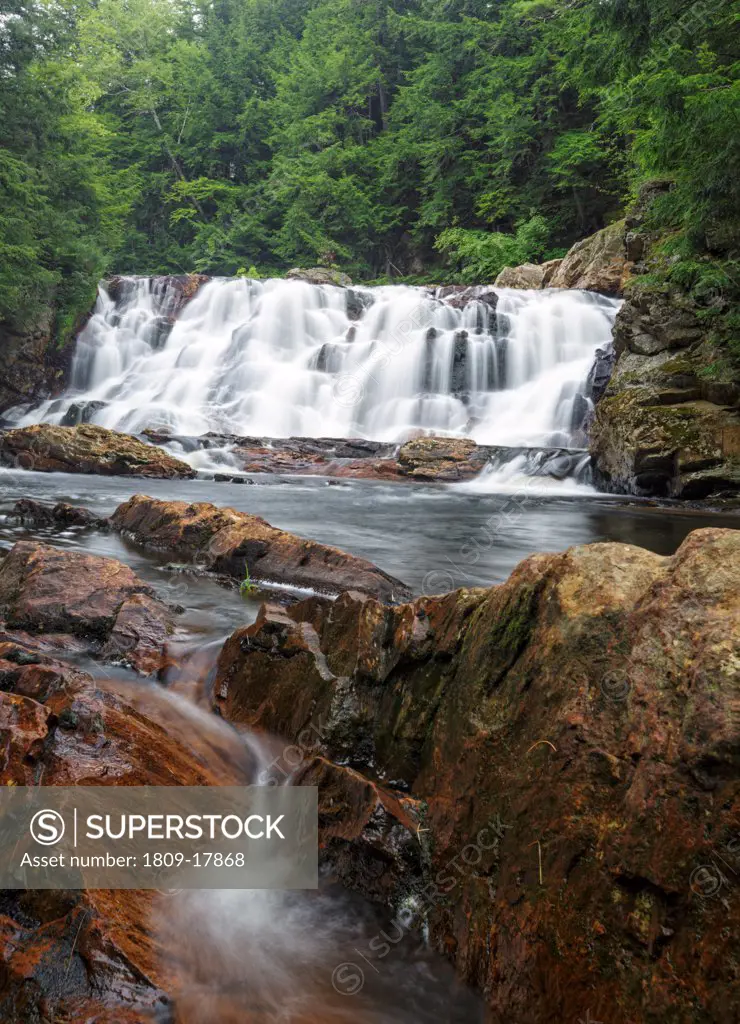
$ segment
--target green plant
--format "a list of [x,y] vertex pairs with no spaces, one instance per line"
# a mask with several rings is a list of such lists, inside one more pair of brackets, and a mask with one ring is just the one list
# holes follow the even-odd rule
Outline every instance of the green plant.
[[245,560],[245,577],[240,586],[240,592],[243,594],[250,594],[255,592],[260,588],[251,580],[248,565],[248,564]]

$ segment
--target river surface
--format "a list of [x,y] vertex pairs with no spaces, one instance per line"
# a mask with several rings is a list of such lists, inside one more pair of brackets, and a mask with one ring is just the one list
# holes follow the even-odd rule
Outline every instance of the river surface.
[[[533,553],[561,551],[573,545],[609,541],[633,544],[663,555],[672,555],[690,531],[709,526],[740,528],[740,517],[605,496],[584,489],[583,493],[545,489],[536,477],[507,493],[481,493],[468,485],[436,486],[380,483],[368,480],[330,481],[324,478],[255,476],[253,485],[221,483],[201,479],[190,481],[146,481],[127,478],[0,471],[0,541],[7,545],[29,532],[5,518],[18,498],[29,497],[46,502],[67,501],[106,516],[135,493],[145,493],[158,499],[213,503],[266,518],[272,525],[367,558],[411,586],[416,594],[442,592],[464,586],[489,586],[504,581],[519,562]],[[187,616],[215,639],[254,617],[254,606],[241,600],[238,594],[204,579],[189,589]],[[162,570],[167,558],[158,559],[114,534],[72,530],[54,534],[54,542],[123,560],[155,586],[178,590],[171,573]]]
[[[258,604],[211,580],[179,574],[165,567],[166,559],[140,549],[115,534],[86,529],[28,530],[8,516],[22,496],[50,502],[66,501],[106,515],[136,492],[162,499],[212,502],[265,517],[271,524],[366,557],[410,585],[417,594],[440,592],[459,586],[490,585],[504,581],[518,562],[531,554],[596,541],[625,541],[670,556],[691,530],[708,526],[740,527],[740,517],[693,511],[548,487],[534,480],[512,489],[512,493],[482,493],[475,485],[425,486],[303,478],[254,477],[253,485],[207,481],[155,481],[7,471],[0,471],[0,546],[28,537],[125,561],[165,599],[183,606],[176,642],[184,668],[167,680],[171,691],[108,666],[85,665],[122,688],[139,689],[146,713],[198,750],[211,730],[229,728],[210,714],[204,684],[225,636],[256,617]],[[475,1024],[486,1020],[482,1000],[457,983],[451,966],[424,947],[422,937],[388,921],[387,915],[351,894],[322,883],[317,892],[185,892],[161,903],[154,924],[171,956],[176,1005],[188,1007],[188,1024],[458,1024]],[[370,951],[379,948],[390,950],[381,960]]]

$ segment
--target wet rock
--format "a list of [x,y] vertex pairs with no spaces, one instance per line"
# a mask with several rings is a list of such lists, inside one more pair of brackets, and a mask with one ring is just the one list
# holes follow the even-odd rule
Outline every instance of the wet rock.
[[422,850],[417,830],[423,823],[423,806],[411,797],[390,791],[353,770],[316,757],[303,764],[291,781],[293,785],[317,786],[319,794],[319,835],[321,862],[325,869],[330,869],[335,880],[348,885],[369,899],[393,906],[420,884],[422,879]]
[[61,422],[61,426],[70,427],[79,425],[89,423],[95,413],[107,407],[108,403],[101,401],[91,401],[87,402],[74,403],[70,405]]
[[479,302],[489,307],[491,312],[495,312],[498,302],[498,295],[491,287],[481,286],[448,286],[438,290],[437,297],[444,300],[445,304],[457,309],[463,309],[474,302]]
[[[578,392],[573,401],[573,406],[571,420],[571,433],[576,437],[582,436],[585,437],[592,422],[593,410],[593,403],[588,397]],[[565,479],[569,474],[570,464],[563,464],[561,479]]]
[[306,269],[294,268],[285,275],[287,279],[303,281],[315,285],[332,285],[345,288],[352,286],[352,280],[348,275],[336,270],[321,267]]
[[469,362],[468,335],[467,331],[461,331],[456,333],[454,340],[453,359],[450,382],[451,393],[462,400],[469,400],[470,383],[469,376]]
[[48,424],[40,424],[8,431],[0,436],[0,464],[42,472],[61,472],[104,475],[138,476],[150,478],[192,478],[196,474],[192,468],[156,446],[145,443],[131,436],[91,425],[65,427]]
[[[4,1022],[91,1021],[109,1024],[160,1024],[173,1018],[165,988],[169,985],[166,952],[152,928],[152,918],[161,911],[164,897],[150,891],[20,891],[5,891],[0,898],[0,954],[4,963],[0,984],[0,1016]],[[0,786],[66,785],[176,785],[197,786],[239,784],[244,777],[205,742],[200,747],[183,741],[182,719],[161,719],[161,705],[150,712],[103,685],[87,674],[38,652],[33,646],[0,640]],[[138,687],[141,702],[146,702],[148,688]]]
[[173,627],[172,614],[154,595],[153,590],[145,584],[126,566],[115,560],[56,548],[35,542],[21,541],[14,546],[0,564],[0,609],[5,629],[54,638],[55,647],[64,649],[69,638],[71,647],[107,661],[122,662],[147,675],[158,671],[164,661],[166,644]]
[[370,292],[360,291],[348,288],[346,293],[347,313],[348,318],[353,321],[357,321],[361,319],[368,308],[374,303],[375,299],[374,295]]
[[[148,278],[149,286],[152,293],[154,308],[160,320],[158,330],[162,329],[165,323],[174,322],[185,307],[204,285],[210,281],[209,276],[197,274],[186,274],[182,275],[161,275]],[[109,296],[117,305],[121,305],[131,298],[137,286],[137,279],[133,277],[114,276],[104,281],[103,285]]]
[[49,527],[66,528],[71,526],[86,527],[104,530],[108,528],[108,520],[97,516],[88,509],[71,505],[61,502],[53,506],[30,499],[21,499],[15,503],[12,516],[25,525],[30,525],[36,527]]
[[734,370],[710,342],[704,341],[687,351],[662,351],[648,357],[623,348],[608,387],[597,407],[591,431],[591,446],[599,488],[615,492],[697,499],[714,495],[735,494],[740,490],[740,412],[734,404],[714,403],[713,398],[733,398],[735,391]]
[[341,367],[344,354],[342,346],[329,342],[323,344],[316,355],[313,360],[312,368],[320,372],[335,373],[339,371]]
[[601,486],[616,492],[698,499],[717,493],[740,491],[740,418],[736,413],[697,401],[673,404],[679,396],[674,392],[663,396],[649,388],[632,388],[612,396],[608,394],[599,404],[591,434],[591,449]]
[[422,896],[431,942],[454,960],[460,975],[484,990],[495,1020],[576,1020],[607,1006],[614,1020],[709,1022],[731,1019],[739,996],[735,964],[740,954],[740,901],[734,874],[740,872],[740,727],[733,711],[740,658],[740,530],[703,530],[692,533],[671,559],[621,544],[598,544],[525,560],[506,583],[487,591],[463,591],[394,608],[348,593],[332,605],[313,600],[278,614],[267,609],[259,622],[232,635],[220,657],[213,699],[226,717],[277,733],[294,743],[305,729],[321,737],[321,755],[372,775],[426,804],[429,866]]
[[610,381],[616,360],[616,355],[613,345],[611,344],[602,348],[597,349],[594,362],[587,380],[587,393],[593,403],[597,404],[605,393]]
[[148,324],[143,334],[148,343],[154,351],[164,348],[167,341],[176,323],[176,319],[172,316],[157,316]]
[[251,580],[266,581],[336,593],[349,589],[356,589],[390,602],[407,599],[410,593],[408,587],[365,560],[331,547],[300,538],[273,527],[261,518],[205,503],[162,502],[138,494],[118,508],[111,518],[112,527],[147,547],[172,553],[181,558],[192,560],[211,571],[243,580],[247,565]]
[[475,443],[470,439],[421,437],[405,443],[400,449],[397,458],[403,474],[413,479],[453,481],[471,478],[480,472],[485,462],[485,457]]
[[[53,329],[55,313],[53,306],[49,302],[30,323],[15,325],[6,321],[0,324],[0,352],[3,373],[0,382],[0,414],[16,406],[32,406],[63,391],[68,379],[74,348],[73,337],[60,348]],[[82,329],[87,316],[80,319],[73,334]]]

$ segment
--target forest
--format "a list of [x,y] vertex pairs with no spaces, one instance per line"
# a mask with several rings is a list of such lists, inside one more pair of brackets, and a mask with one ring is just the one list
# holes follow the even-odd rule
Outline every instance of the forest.
[[6,0],[0,22],[0,322],[24,326],[53,295],[60,334],[67,333],[107,273],[280,276],[292,266],[334,265],[364,281],[490,281],[503,266],[561,256],[572,242],[620,218],[642,183],[658,177],[673,183],[650,213],[662,237],[665,273],[685,290],[737,289],[740,194],[738,5],[729,0],[343,0]]

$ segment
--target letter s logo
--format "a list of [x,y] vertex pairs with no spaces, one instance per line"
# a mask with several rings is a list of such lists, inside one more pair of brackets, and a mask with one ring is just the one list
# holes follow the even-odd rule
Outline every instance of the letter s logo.
[[63,838],[65,830],[65,823],[60,813],[53,810],[43,810],[36,813],[33,817],[30,824],[30,831],[34,840],[41,845],[48,846],[56,844]]

